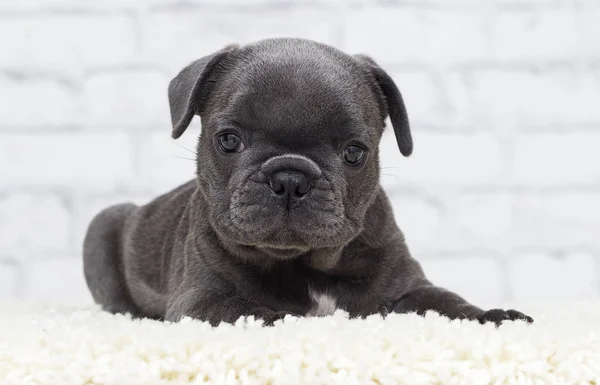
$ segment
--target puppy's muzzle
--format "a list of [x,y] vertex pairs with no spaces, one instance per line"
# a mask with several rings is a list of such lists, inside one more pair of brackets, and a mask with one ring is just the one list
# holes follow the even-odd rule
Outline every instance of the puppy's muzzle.
[[283,155],[274,157],[268,160],[261,166],[261,171],[266,175],[271,190],[281,199],[281,203],[288,207],[302,198],[308,193],[317,179],[321,177],[322,171],[316,163],[308,158],[297,155]]

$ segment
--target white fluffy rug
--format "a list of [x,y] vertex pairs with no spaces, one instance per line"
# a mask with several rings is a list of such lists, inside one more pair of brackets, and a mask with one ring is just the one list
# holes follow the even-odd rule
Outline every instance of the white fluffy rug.
[[600,384],[600,303],[585,303],[565,306],[520,307],[535,317],[535,324],[511,323],[495,329],[493,325],[480,325],[474,322],[451,322],[433,313],[424,318],[413,315],[390,315],[386,320],[376,317],[360,320],[348,320],[342,312],[330,317],[306,319],[289,319],[269,329],[252,320],[213,328],[196,321],[185,320],[176,325],[147,320],[136,321],[90,309],[8,304],[0,304],[0,384],[90,385],[94,384],[139,385],[166,384],[404,384]]

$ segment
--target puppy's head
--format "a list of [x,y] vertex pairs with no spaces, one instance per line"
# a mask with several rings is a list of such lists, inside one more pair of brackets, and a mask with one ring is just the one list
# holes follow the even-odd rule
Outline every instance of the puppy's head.
[[174,139],[182,136],[195,114],[201,117],[202,130],[198,146],[198,186],[208,204],[209,221],[222,239],[240,248],[257,249],[276,258],[290,258],[315,250],[340,250],[361,232],[367,208],[374,202],[379,186],[379,169],[378,148],[386,117],[390,117],[401,153],[407,157],[412,151],[412,142],[406,110],[400,92],[390,77],[369,57],[361,55],[349,56],[329,46],[301,39],[268,39],[244,47],[230,46],[194,62],[182,70],[168,85]]

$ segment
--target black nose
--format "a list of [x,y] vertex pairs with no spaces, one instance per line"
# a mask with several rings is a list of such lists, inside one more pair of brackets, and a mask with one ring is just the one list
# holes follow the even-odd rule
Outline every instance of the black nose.
[[281,171],[272,175],[269,179],[269,184],[271,188],[276,194],[284,196],[288,200],[296,199],[300,198],[310,191],[311,187],[311,180],[303,173],[295,171]]
[[261,167],[261,171],[267,176],[268,183],[272,190],[277,196],[281,197],[281,204],[285,204],[288,208],[294,203],[307,194],[311,189],[315,181],[321,177],[322,172],[318,165],[310,159],[303,156],[295,155],[284,155],[274,157],[265,162]]

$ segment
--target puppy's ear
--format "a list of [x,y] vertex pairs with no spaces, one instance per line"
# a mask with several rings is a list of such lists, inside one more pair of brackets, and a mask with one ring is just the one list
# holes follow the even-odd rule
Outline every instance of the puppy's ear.
[[195,114],[199,115],[207,101],[211,90],[214,88],[214,84],[218,81],[217,75],[220,70],[219,65],[228,54],[237,49],[238,45],[229,45],[213,54],[201,58],[193,62],[187,66],[169,83],[168,94],[172,124],[173,128],[172,132],[172,136],[175,140],[182,135],[189,125]]
[[376,91],[379,96],[383,121],[389,115],[394,131],[398,147],[401,153],[406,157],[410,156],[413,150],[413,143],[408,116],[402,96],[398,88],[393,80],[373,59],[365,55],[359,54],[354,56],[367,70],[367,72],[371,74],[378,89]]

